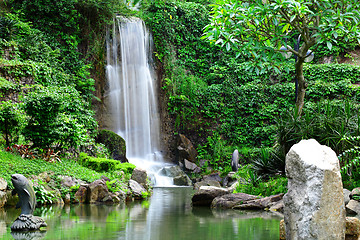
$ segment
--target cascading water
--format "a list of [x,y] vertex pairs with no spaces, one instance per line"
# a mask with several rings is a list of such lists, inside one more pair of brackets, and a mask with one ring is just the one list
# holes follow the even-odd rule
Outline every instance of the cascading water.
[[125,19],[117,16],[112,33],[112,38],[108,37],[107,44],[107,76],[109,84],[109,96],[113,120],[114,131],[124,138],[126,142],[126,155],[130,162],[147,171],[155,186],[167,186],[172,185],[172,178],[161,176],[158,173],[165,164],[160,149],[160,131],[159,116],[157,108],[156,81],[152,73],[151,48],[151,38],[142,20],[138,19]]

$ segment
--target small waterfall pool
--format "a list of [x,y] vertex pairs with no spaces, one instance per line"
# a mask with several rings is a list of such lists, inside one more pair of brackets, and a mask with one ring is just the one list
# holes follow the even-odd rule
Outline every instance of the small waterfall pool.
[[213,239],[230,240],[279,240],[279,222],[281,218],[276,214],[263,211],[259,212],[250,212],[230,210],[212,210],[208,208],[192,208],[191,203],[191,197],[194,189],[187,187],[178,187],[176,188],[154,188],[153,194],[148,201],[134,202],[127,205],[68,205],[64,207],[56,206],[37,208],[34,214],[43,217],[48,225],[46,232],[24,233],[13,237],[10,232],[10,227],[12,223],[20,213],[19,209],[0,209],[0,239],[9,240],[13,239],[76,240],[189,240],[209,240]]

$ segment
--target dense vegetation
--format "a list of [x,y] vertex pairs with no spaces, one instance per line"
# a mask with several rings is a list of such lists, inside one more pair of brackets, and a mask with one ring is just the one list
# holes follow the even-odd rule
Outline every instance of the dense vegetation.
[[[304,64],[304,76],[308,84],[303,111],[300,116],[295,109],[295,87],[293,81],[295,67],[293,59],[284,60],[276,72],[265,64],[258,73],[247,55],[237,55],[232,49],[211,44],[207,39],[203,39],[203,29],[208,25],[212,0],[176,1],[135,1],[142,3],[139,11],[133,11],[126,8],[123,1],[98,0],[67,0],[54,2],[47,0],[25,1],[7,0],[0,7],[0,47],[2,56],[0,60],[0,125],[4,146],[10,146],[14,143],[28,145],[47,160],[55,156],[47,154],[49,147],[63,156],[93,149],[91,153],[100,157],[107,157],[105,146],[95,143],[97,124],[94,115],[94,105],[98,104],[101,96],[95,93],[95,88],[101,92],[101,83],[104,79],[105,52],[104,45],[107,25],[111,23],[113,14],[136,15],[144,19],[154,38],[155,50],[154,54],[161,76],[161,86],[167,102],[169,114],[173,120],[174,134],[183,133],[194,143],[199,153],[198,160],[209,160],[206,166],[225,173],[230,171],[231,153],[236,149],[240,150],[242,169],[237,175],[252,184],[237,190],[260,194],[250,186],[262,186],[264,194],[286,191],[284,178],[278,177],[284,173],[284,156],[292,145],[302,139],[313,138],[335,150],[340,157],[345,185],[350,188],[358,185],[358,147],[359,126],[358,106],[360,94],[357,84],[360,74],[359,66],[351,64],[340,64],[336,61],[346,56],[351,57],[350,52],[359,49],[356,43],[333,42],[330,49],[325,42],[316,47],[314,62]],[[322,64],[324,58],[332,58],[332,63]],[[265,193],[272,185],[274,190]],[[262,183],[270,178],[268,185]]]

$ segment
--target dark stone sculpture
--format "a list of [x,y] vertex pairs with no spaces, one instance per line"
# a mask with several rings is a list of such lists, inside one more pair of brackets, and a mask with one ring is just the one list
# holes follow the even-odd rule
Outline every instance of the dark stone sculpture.
[[239,157],[239,153],[237,149],[233,152],[232,157],[232,159],[231,163],[232,171],[236,172],[238,171]]
[[14,186],[13,195],[17,193],[19,197],[19,201],[15,208],[21,208],[21,213],[19,217],[15,220],[11,227],[11,231],[31,231],[38,230],[42,227],[46,227],[47,225],[45,221],[41,217],[33,216],[33,214],[36,204],[36,199],[34,190],[27,178],[20,174],[13,174],[11,180]]

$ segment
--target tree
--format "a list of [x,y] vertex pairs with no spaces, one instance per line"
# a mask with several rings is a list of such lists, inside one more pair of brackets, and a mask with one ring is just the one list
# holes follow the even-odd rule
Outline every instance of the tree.
[[6,142],[6,146],[10,147],[9,146],[13,139],[13,136],[18,134],[22,120],[21,118],[21,114],[18,109],[16,105],[9,101],[7,102],[1,102],[0,105],[0,131],[3,135],[4,138]]
[[[303,63],[308,54],[309,50],[315,51],[319,45],[324,44],[331,50],[333,44],[339,42],[349,42],[357,40],[360,44],[360,30],[359,26],[360,18],[360,2],[356,0],[254,0],[247,1],[226,0],[217,0],[216,4],[212,5],[210,24],[206,25],[204,37],[228,50],[233,49],[239,54],[245,55],[254,62],[254,70],[258,73],[266,69],[272,68],[279,74],[284,58],[284,52],[296,55],[295,69],[299,87],[296,102],[297,109],[300,114],[304,104],[305,91],[307,85],[303,73]],[[300,38],[300,44],[298,49],[293,46]]]

